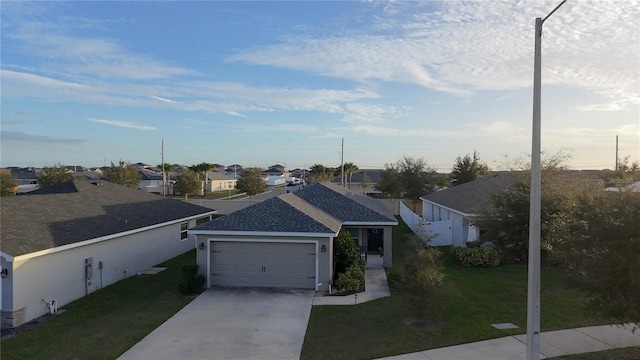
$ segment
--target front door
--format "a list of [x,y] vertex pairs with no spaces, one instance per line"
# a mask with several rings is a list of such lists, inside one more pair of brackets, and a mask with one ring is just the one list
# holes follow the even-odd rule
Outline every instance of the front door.
[[380,249],[384,249],[383,233],[383,229],[367,229],[367,248],[368,252],[380,253]]

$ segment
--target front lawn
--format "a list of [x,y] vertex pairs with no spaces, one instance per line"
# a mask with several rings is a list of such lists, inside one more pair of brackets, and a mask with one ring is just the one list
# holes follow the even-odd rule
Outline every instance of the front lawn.
[[135,344],[191,301],[195,296],[182,295],[178,290],[178,283],[182,281],[181,269],[183,265],[195,265],[195,249],[159,265],[167,269],[155,275],[147,275],[135,276],[106,287],[63,307],[66,312],[27,332],[1,340],[1,359],[115,359]]
[[[526,333],[527,266],[514,265],[491,268],[463,268],[451,260],[448,249],[443,249],[445,264],[445,282],[442,293],[436,302],[427,308],[418,306],[412,296],[392,290],[393,296],[354,306],[314,306],[307,331],[302,353],[302,359],[370,359],[505,336]],[[577,292],[563,286],[566,278],[561,270],[547,267],[542,270],[541,313],[542,331],[606,324],[607,320],[594,317],[584,313],[582,299]],[[393,279],[398,277],[404,265],[403,252],[408,248],[405,235],[411,232],[401,220],[393,235],[393,268],[388,270],[388,278]],[[512,322],[521,328],[511,330],[496,330],[489,324]]]
[[612,360],[636,360],[640,359],[640,346],[635,347],[621,348],[589,353],[570,355],[563,356],[550,358],[546,358],[549,360],[599,360],[603,359]]

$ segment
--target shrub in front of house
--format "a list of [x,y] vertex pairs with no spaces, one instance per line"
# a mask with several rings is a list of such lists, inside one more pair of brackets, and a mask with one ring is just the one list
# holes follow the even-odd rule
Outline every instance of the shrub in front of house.
[[359,254],[359,249],[348,231],[340,230],[339,234],[334,240],[334,253],[335,273],[337,274],[344,273],[355,263],[360,259]]
[[495,267],[499,265],[501,260],[501,254],[497,249],[484,247],[479,247],[467,248],[456,246],[451,248],[451,254],[457,262],[466,267]]
[[179,290],[182,294],[192,294],[200,292],[203,288],[204,284],[206,280],[203,275],[198,275],[198,265],[186,265],[182,267],[182,275],[183,281],[177,285]]
[[361,263],[355,262],[348,268],[346,272],[338,274],[338,278],[336,282],[336,285],[338,288],[348,292],[354,292],[359,290],[365,279],[364,268]]

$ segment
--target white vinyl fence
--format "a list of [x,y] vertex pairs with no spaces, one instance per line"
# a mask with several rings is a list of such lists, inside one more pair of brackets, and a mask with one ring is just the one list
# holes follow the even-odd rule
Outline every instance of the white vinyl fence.
[[429,222],[411,211],[407,206],[400,202],[400,215],[404,222],[408,225],[410,229],[424,241],[428,240],[430,246],[445,246],[452,245],[452,221],[448,220],[436,222]]

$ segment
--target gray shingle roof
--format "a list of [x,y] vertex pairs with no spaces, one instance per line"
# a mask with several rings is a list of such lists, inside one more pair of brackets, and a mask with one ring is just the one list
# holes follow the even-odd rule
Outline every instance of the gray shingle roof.
[[250,232],[288,232],[311,233],[336,233],[339,229],[339,225],[337,229],[329,223],[317,220],[306,213],[296,208],[289,202],[282,199],[282,195],[258,203],[190,229],[197,232],[198,230],[209,231],[227,231]]
[[58,187],[42,189],[26,195],[7,197],[3,197],[1,209],[1,227],[2,251],[13,256],[17,256],[114,234],[206,214],[210,214],[213,210],[177,200],[169,199],[112,183],[77,179],[71,183],[62,184]]
[[337,233],[344,222],[351,221],[365,223],[369,222],[378,223],[382,222],[397,224],[397,220],[380,201],[365,196],[352,193],[342,187],[324,184],[315,184],[292,193],[284,194],[252,205],[191,229],[194,233],[199,231],[260,232]]
[[319,183],[297,191],[293,194],[297,196],[337,218],[343,222],[398,222],[393,215],[380,201],[361,194],[356,194],[341,186],[328,183]]
[[508,172],[497,172],[487,176],[476,180],[429,194],[421,197],[421,198],[463,213],[472,214],[491,205],[491,196],[502,191],[513,184],[513,175]]

